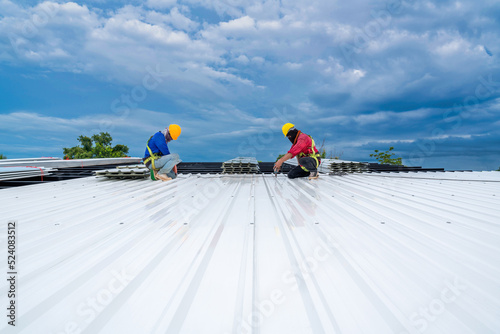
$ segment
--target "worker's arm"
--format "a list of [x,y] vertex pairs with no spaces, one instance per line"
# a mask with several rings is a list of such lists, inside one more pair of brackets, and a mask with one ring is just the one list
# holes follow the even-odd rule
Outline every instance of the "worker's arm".
[[280,170],[283,163],[288,160],[294,157],[293,156],[291,153],[287,153],[275,163],[274,168],[275,171],[279,171]]

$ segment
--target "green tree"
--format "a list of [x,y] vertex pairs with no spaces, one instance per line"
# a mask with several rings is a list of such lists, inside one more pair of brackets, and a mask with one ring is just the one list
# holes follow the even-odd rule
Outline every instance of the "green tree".
[[113,147],[111,146],[112,138],[110,134],[106,132],[102,132],[99,134],[95,134],[90,137],[81,135],[77,138],[81,145],[69,148],[62,148],[66,159],[79,159],[100,158],[104,158],[125,157],[129,150],[127,146],[119,144]]
[[5,155],[1,154],[0,155],[0,159],[7,159],[7,157]]
[[371,154],[370,153],[370,157],[375,157],[375,158],[379,163],[384,164],[398,165],[402,165],[402,159],[401,157],[397,158],[391,158],[396,154],[391,152],[394,148],[395,147],[390,147],[388,151],[383,152],[379,152],[379,150],[374,150],[375,153]]
[[110,146],[112,141],[112,138],[110,134],[106,132],[101,132],[101,133],[97,135],[95,134],[91,137],[93,142],[101,144],[103,146]]

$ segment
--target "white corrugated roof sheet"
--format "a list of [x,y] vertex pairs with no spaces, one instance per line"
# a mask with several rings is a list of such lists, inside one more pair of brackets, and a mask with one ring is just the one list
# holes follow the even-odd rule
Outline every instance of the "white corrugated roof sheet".
[[[0,190],[2,242],[6,246],[7,220],[16,220],[18,239],[18,311],[16,333],[375,333],[500,333],[500,172],[477,173],[359,174],[343,176],[321,176],[319,180],[290,180],[282,175],[181,175],[175,180],[165,183],[148,180],[107,180],[94,177]],[[7,287],[3,279],[1,295],[6,297]],[[8,327],[4,316],[0,331]]]
[[136,157],[124,157],[120,158],[103,158],[81,159],[75,159],[65,160],[53,158],[49,158],[45,159],[44,158],[36,159],[38,158],[30,159],[10,159],[0,160],[0,167],[10,167],[29,166],[53,168],[61,168],[95,166],[113,164],[140,163],[143,159]]
[[44,175],[50,175],[52,169],[48,169],[43,167],[0,167],[0,181],[13,180],[40,176],[43,178]]
[[[332,172],[332,164],[333,167],[337,166],[336,170],[340,170],[345,166],[346,171],[353,172],[356,170],[356,172],[361,171],[367,171],[367,167],[368,163],[364,162],[349,161],[345,160],[335,159],[329,159],[323,158],[318,168],[318,172],[323,173],[328,173]],[[298,166],[298,161],[295,159],[290,159],[284,162],[289,165]],[[349,166],[350,168],[346,168]]]

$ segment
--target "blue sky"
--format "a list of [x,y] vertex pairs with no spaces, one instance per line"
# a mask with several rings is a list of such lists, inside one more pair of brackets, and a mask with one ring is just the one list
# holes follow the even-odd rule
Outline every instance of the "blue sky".
[[172,122],[181,125],[184,133],[169,146],[185,161],[222,161],[238,156],[254,156],[263,161],[274,161],[276,156],[287,151],[290,145],[281,133],[281,125],[289,121],[324,145],[327,151],[347,160],[374,161],[369,155],[374,149],[385,150],[392,146],[406,165],[455,169],[492,170],[500,166],[500,10],[499,1],[354,0],[349,2],[330,0],[284,0],[278,1],[250,0],[211,0],[85,1],[65,2],[0,0],[0,152],[11,158],[50,156],[62,157],[62,148],[76,145],[78,136],[108,131],[116,143],[128,145],[132,156],[143,156],[146,139]]

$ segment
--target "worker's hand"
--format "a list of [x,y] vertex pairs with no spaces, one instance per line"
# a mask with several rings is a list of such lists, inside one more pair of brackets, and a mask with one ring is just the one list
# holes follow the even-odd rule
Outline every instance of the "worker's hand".
[[283,163],[281,159],[280,159],[274,164],[274,168],[273,168],[275,172],[278,172],[280,170]]

